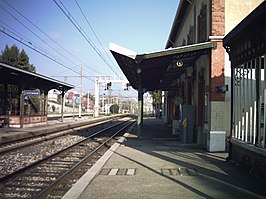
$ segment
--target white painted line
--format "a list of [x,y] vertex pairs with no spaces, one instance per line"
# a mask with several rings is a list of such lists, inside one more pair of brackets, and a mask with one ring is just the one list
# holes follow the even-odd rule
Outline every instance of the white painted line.
[[108,175],[113,176],[117,174],[118,170],[119,169],[111,169],[111,170]]
[[127,171],[126,175],[134,175],[135,173],[135,169],[127,169]]
[[[111,146],[111,147],[93,166],[74,184],[71,188],[62,198],[63,199],[78,199],[81,194],[92,180],[101,170],[107,161],[112,155],[120,145],[119,143],[116,143]],[[128,132],[131,132],[135,125],[134,123],[128,130]],[[121,142],[126,139],[126,137],[122,137],[122,139],[118,141]]]

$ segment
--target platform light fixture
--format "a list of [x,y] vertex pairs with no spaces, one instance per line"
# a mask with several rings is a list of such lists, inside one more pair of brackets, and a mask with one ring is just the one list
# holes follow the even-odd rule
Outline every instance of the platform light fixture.
[[179,59],[176,63],[177,68],[178,67],[182,67],[183,66],[183,62],[180,60]]

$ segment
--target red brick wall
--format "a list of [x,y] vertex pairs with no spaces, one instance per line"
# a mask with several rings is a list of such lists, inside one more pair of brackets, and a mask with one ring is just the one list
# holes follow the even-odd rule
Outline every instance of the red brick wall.
[[214,36],[223,36],[225,32],[225,0],[212,0],[212,12],[211,10],[212,16],[212,24],[211,35]]
[[222,41],[217,41],[217,49],[211,51],[211,67],[210,89],[210,100],[213,101],[224,101],[225,95],[224,93],[219,93],[217,92],[217,88],[218,86],[222,86],[225,84],[224,67],[225,60],[224,55],[225,52],[223,47],[222,45]]
[[[224,70],[225,60],[224,55],[225,57],[225,51],[222,45],[222,40],[221,38],[217,39],[214,38],[213,40],[217,41],[217,49],[213,50],[212,49],[211,56],[210,85],[210,100],[213,101],[224,101],[225,94],[221,93],[217,93],[215,89],[219,86],[223,86],[225,83]],[[211,14],[212,18],[211,32],[211,36],[224,36],[225,30],[225,0],[212,0],[212,10]]]

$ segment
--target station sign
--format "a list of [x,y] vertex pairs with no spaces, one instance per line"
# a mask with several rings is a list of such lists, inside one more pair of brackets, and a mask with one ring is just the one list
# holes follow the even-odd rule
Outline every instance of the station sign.
[[34,90],[25,90],[23,91],[24,95],[31,96],[40,96],[40,90],[36,90],[38,89]]

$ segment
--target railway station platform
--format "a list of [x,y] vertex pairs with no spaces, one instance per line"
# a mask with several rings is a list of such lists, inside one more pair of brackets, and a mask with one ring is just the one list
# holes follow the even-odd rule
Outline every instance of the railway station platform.
[[62,122],[58,119],[52,120],[48,120],[47,124],[45,125],[21,128],[0,128],[0,144],[5,143],[10,141],[14,141],[25,138],[35,136],[33,135],[37,135],[44,134],[42,135],[48,134],[51,132],[57,131],[61,131],[77,127],[79,124],[94,120],[95,119],[88,116],[84,116],[80,118],[78,117],[72,117],[64,118],[64,121]]
[[178,198],[265,198],[266,194],[265,181],[243,171],[232,164],[226,161],[227,153],[222,152],[210,153],[194,144],[181,144],[170,134],[171,130],[160,119],[146,118],[143,123],[142,139],[137,138],[137,130],[136,126],[131,128],[118,143],[114,144],[88,172],[64,195],[63,199],[72,199],[76,198],[81,199],[99,199],[135,199],[139,198],[152,199],[168,198],[166,199]]

